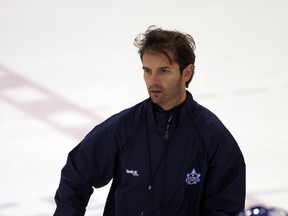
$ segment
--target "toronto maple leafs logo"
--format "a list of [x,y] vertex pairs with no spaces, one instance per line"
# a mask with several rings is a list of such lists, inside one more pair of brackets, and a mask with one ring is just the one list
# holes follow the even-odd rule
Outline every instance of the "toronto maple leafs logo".
[[194,169],[193,168],[192,172],[187,174],[186,183],[189,185],[194,185],[199,183],[200,182],[200,178],[201,174],[196,173],[196,170]]

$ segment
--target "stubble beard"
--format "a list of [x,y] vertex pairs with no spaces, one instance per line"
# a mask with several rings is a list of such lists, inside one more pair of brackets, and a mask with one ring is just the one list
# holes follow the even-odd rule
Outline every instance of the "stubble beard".
[[[170,109],[178,105],[182,102],[180,97],[181,97],[182,86],[181,83],[181,78],[179,78],[178,82],[167,91],[166,89],[159,85],[154,85],[149,87],[148,90],[152,102],[158,105],[164,109],[167,107]],[[154,95],[154,93],[152,93],[152,90],[161,90],[161,94],[160,92],[159,95]]]

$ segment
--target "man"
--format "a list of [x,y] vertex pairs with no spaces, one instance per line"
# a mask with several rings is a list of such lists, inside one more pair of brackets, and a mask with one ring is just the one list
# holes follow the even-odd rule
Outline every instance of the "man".
[[140,103],[117,114],[95,127],[76,148],[69,153],[67,162],[62,171],[61,181],[55,196],[57,207],[55,216],[84,215],[86,206],[94,188],[102,187],[113,180],[104,211],[104,215],[131,216],[139,215],[160,216],[221,216],[236,215],[244,209],[245,197],[245,163],[241,152],[235,140],[218,118],[208,110],[194,101],[192,95],[186,90],[193,76],[195,57],[194,51],[195,45],[192,37],[187,34],[150,27],[146,32],[135,39],[135,45],[139,48],[139,52],[143,66],[144,77],[150,97]]

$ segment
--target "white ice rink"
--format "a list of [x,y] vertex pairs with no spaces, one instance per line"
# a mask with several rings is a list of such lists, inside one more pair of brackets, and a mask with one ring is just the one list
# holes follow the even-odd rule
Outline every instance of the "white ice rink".
[[[258,204],[282,208],[288,210],[288,82],[288,0],[180,0],[176,1],[168,0],[8,0],[0,0],[0,216],[51,216],[55,208],[53,197],[60,181],[60,171],[66,160],[67,153],[96,125],[112,114],[145,99],[147,95],[142,75],[141,63],[133,39],[150,25],[187,32],[193,36],[196,42],[196,73],[189,89],[197,101],[213,111],[226,125],[239,143],[245,157],[247,166],[247,207]],[[107,190],[107,187],[95,191],[87,210],[87,216],[101,216]]]

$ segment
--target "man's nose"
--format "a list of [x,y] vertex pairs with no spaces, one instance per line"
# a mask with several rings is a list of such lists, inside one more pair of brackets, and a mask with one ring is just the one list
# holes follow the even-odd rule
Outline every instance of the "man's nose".
[[150,78],[149,79],[151,84],[154,84],[159,83],[159,77],[157,73],[156,72],[152,72],[150,75]]

